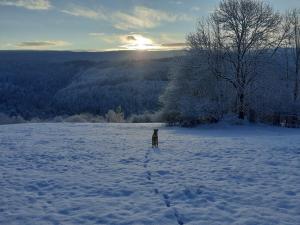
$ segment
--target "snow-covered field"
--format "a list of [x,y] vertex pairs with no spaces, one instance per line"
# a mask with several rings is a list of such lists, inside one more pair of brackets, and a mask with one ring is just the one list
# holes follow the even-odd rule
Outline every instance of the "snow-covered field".
[[[79,224],[128,225],[148,224],[155,225],[175,225],[179,224],[204,225],[240,224],[253,225],[287,224],[300,225],[300,130],[266,127],[268,126],[211,126],[193,129],[175,128],[167,128],[157,124],[24,124],[0,126],[0,225],[42,225],[46,224],[63,225]],[[158,151],[150,148],[152,131],[154,127],[159,127],[160,147]]]

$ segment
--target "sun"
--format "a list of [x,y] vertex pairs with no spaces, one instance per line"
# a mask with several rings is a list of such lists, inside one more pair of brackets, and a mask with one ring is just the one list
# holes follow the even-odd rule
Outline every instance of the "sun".
[[153,41],[150,39],[146,38],[142,36],[136,36],[135,44],[136,50],[145,50],[153,48]]
[[160,46],[154,43],[154,41],[139,34],[132,34],[125,36],[122,40],[122,41],[125,45],[121,46],[124,48],[128,50],[151,50],[158,49]]

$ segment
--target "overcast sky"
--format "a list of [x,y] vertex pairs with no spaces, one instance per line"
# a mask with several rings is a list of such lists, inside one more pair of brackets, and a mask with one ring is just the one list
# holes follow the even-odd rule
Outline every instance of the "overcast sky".
[[[55,50],[71,50],[100,51],[122,49],[175,49],[183,47],[186,35],[194,30],[197,19],[208,15],[216,6],[219,0],[0,0],[0,49],[22,49]],[[289,8],[299,7],[300,0],[269,0],[276,10],[284,11]]]

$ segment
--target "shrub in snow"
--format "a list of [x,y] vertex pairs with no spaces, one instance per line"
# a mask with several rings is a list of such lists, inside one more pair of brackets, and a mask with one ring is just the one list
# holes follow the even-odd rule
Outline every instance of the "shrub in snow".
[[33,118],[28,122],[33,123],[38,123],[45,122],[43,120],[37,117]]
[[65,119],[65,122],[82,123],[87,122],[85,118],[82,117],[82,115],[74,115],[72,116],[71,116]]
[[246,123],[248,123],[244,121],[244,120],[237,118],[236,114],[231,113],[224,115],[221,121],[222,123],[230,125],[242,125]]
[[128,121],[132,123],[147,123],[154,122],[151,119],[150,115],[146,114],[143,114],[139,115],[133,115],[128,118]]
[[9,116],[3,113],[0,113],[0,125],[9,124],[23,123],[26,122],[21,116]]
[[119,107],[117,107],[116,111],[112,110],[109,110],[105,116],[105,117],[107,121],[107,122],[116,123],[121,123],[125,122],[124,115],[123,111],[122,113],[122,109],[119,105]]
[[151,113],[146,111],[145,113],[138,115],[135,114],[130,116],[127,121],[131,123],[146,123],[157,122],[161,122],[165,121],[163,119],[162,113],[159,111],[155,113]]
[[64,122],[65,118],[66,117],[61,116],[57,116],[55,117],[50,121],[52,122],[59,123],[60,122]]

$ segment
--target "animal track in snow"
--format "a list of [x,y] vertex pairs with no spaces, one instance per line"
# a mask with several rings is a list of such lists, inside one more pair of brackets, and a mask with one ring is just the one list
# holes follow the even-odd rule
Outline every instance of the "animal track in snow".
[[147,179],[150,180],[151,180],[151,172],[149,171],[146,172],[147,176]]
[[163,194],[164,201],[166,206],[169,207],[170,207],[171,204],[168,194]]
[[[174,208],[174,216],[176,220],[178,225],[184,225],[184,223],[181,216],[176,208]],[[151,150],[148,149],[145,154],[144,159],[145,159],[144,162],[143,166],[146,170],[148,167],[148,165],[150,161],[150,158]],[[171,201],[169,195],[166,193],[162,194],[162,195],[165,206],[169,208],[171,207]],[[163,176],[171,173],[169,171],[159,170],[155,172],[160,176]],[[146,173],[146,179],[150,181],[151,179],[152,181],[152,175],[151,171],[147,170]],[[154,188],[154,192],[156,195],[162,192],[157,188]]]
[[176,208],[174,208],[174,216],[176,217],[178,225],[184,225],[184,223],[178,212]]

